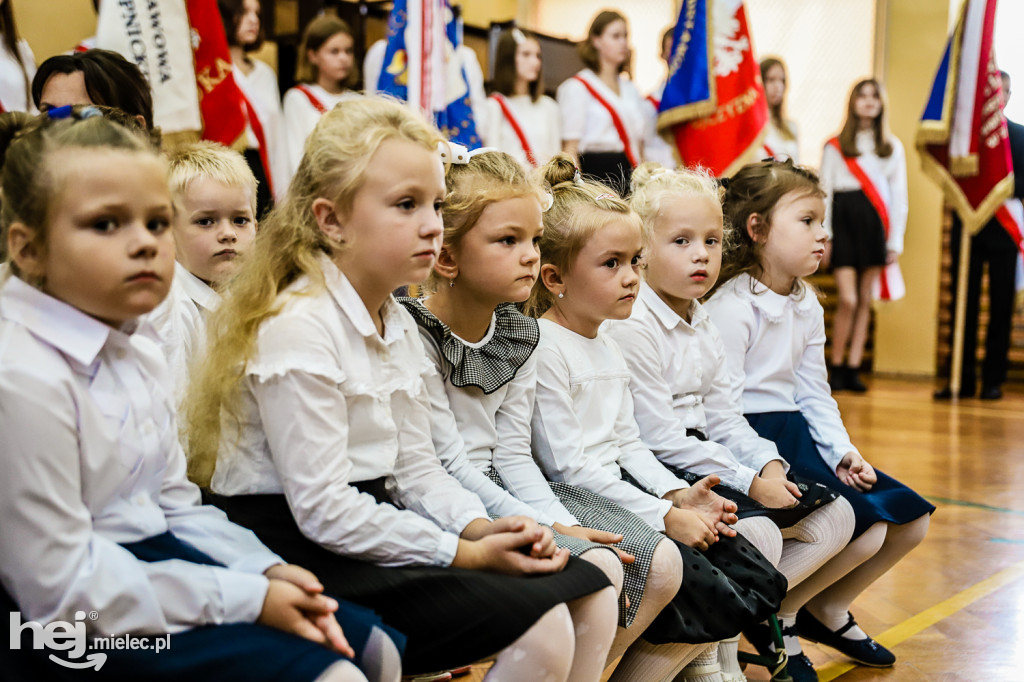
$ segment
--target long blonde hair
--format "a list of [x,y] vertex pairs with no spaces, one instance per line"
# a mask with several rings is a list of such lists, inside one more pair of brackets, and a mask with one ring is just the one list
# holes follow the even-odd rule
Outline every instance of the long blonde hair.
[[[574,261],[590,238],[612,220],[623,219],[634,225],[639,232],[643,232],[642,223],[627,203],[612,189],[602,184],[581,179],[573,161],[567,154],[559,153],[540,170],[544,180],[549,184],[552,194],[552,205],[543,215],[544,232],[540,242],[541,263],[555,265],[563,274],[571,272]],[[555,299],[542,282],[537,281],[524,307],[527,315],[540,318],[553,304]]]
[[224,302],[209,322],[207,352],[192,377],[184,408],[186,424],[190,479],[206,488],[214,474],[223,418],[237,419],[239,391],[260,325],[281,310],[280,294],[300,277],[308,277],[311,285],[296,294],[313,294],[326,286],[318,258],[323,254],[333,256],[340,247],[321,232],[311,206],[318,197],[332,200],[341,216],[350,211],[357,191],[362,187],[372,156],[385,140],[397,139],[412,142],[432,151],[441,139],[439,132],[421,116],[396,101],[377,96],[344,101],[322,117],[308,139],[300,165],[284,201],[262,222],[254,244],[234,278],[227,284]]

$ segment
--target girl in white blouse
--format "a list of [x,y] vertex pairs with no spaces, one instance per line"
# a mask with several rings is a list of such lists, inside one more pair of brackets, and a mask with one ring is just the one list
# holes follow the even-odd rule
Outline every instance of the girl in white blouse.
[[12,0],[0,1],[0,113],[7,111],[20,111],[35,112],[35,107],[32,103],[30,85],[34,76],[36,68],[34,57],[28,42],[20,38],[15,21]]
[[665,465],[687,478],[716,474],[724,481],[717,491],[737,503],[740,520],[735,527],[774,563],[789,581],[789,592],[779,611],[788,656],[787,672],[799,682],[815,678],[810,660],[802,654],[795,628],[796,611],[814,594],[796,588],[846,545],[854,528],[854,511],[843,498],[819,483],[786,475],[788,466],[773,443],[758,436],[731,398],[721,338],[699,301],[716,281],[721,265],[724,230],[718,183],[709,175],[694,171],[672,171],[647,163],[634,172],[631,205],[644,222],[648,235],[646,266],[637,301],[628,320],[610,322],[609,332],[618,344],[631,371],[630,388],[641,439]]
[[561,115],[562,150],[578,160],[581,172],[613,187],[623,195],[628,190],[631,171],[642,161],[645,124],[643,99],[627,74],[631,57],[626,20],[620,13],[606,10],[599,13],[592,22],[587,38],[579,44],[579,54],[586,68],[562,83],[556,92]]
[[[648,679],[670,678],[698,649],[677,649],[678,656],[658,655],[649,644],[713,642],[734,636],[744,627],[759,622],[775,611],[785,592],[785,580],[756,549],[727,525],[736,521],[736,506],[710,490],[720,479],[712,475],[691,486],[668,470],[640,440],[633,412],[628,368],[614,341],[599,329],[605,320],[627,318],[635,300],[643,241],[641,220],[607,187],[579,180],[570,158],[558,156],[544,170],[553,192],[553,205],[544,215],[540,279],[527,306],[535,314],[541,314],[532,446],[536,458],[549,479],[583,487],[623,505],[673,541],[684,560],[683,587],[630,653],[640,657],[658,657],[662,664]],[[718,666],[716,646],[696,666]]]
[[263,223],[254,247],[212,320],[205,362],[193,380],[189,402],[191,465],[197,480],[211,484],[227,511],[284,556],[302,557],[316,567],[326,587],[375,610],[410,637],[404,663],[407,672],[420,673],[461,665],[497,653],[491,673],[500,679],[570,679],[576,657],[595,653],[578,644],[567,602],[614,599],[604,572],[557,549],[550,533],[525,516],[490,519],[481,500],[445,472],[432,447],[426,382],[436,372],[425,356],[415,322],[390,294],[395,288],[425,280],[434,262],[441,232],[440,208],[445,195],[439,132],[416,113],[394,101],[369,96],[343,102],[327,113],[316,127],[286,201]]
[[901,142],[887,130],[882,89],[878,81],[868,78],[854,86],[850,96],[846,120],[839,135],[826,143],[822,156],[821,181],[827,193],[825,227],[831,238],[831,260],[838,292],[838,305],[833,322],[831,358],[832,369],[831,390],[867,391],[858,375],[869,330],[872,298],[895,299],[903,295],[895,290],[903,285],[897,262],[902,251],[908,213],[908,197],[905,153]]
[[812,171],[787,163],[768,161],[745,166],[730,180],[724,199],[725,219],[735,227],[734,240],[725,255],[722,278],[705,306],[720,334],[729,389],[728,403],[740,407],[758,435],[774,442],[793,473],[822,483],[841,494],[854,508],[856,519],[852,542],[798,588],[815,595],[797,615],[797,628],[801,636],[830,645],[866,665],[889,666],[896,659],[858,627],[848,611],[852,601],[923,539],[933,506],[900,482],[873,468],[852,444],[826,382],[823,310],[814,291],[801,280],[816,271],[824,255],[827,234],[823,227],[825,194]]
[[485,144],[505,152],[525,164],[536,166],[544,164],[561,149],[560,117],[558,106],[555,101],[543,93],[542,55],[539,41],[531,34],[518,28],[502,31],[498,39],[494,60],[494,77],[491,84],[492,92],[485,105],[485,124],[482,128],[482,138]]
[[765,157],[772,157],[778,160],[792,159],[795,164],[799,162],[799,147],[795,122],[786,118],[785,97],[788,85],[788,78],[785,65],[779,57],[768,57],[761,60],[760,69],[770,116],[769,122],[763,143],[763,152]]
[[276,201],[284,196],[290,175],[286,142],[284,138],[280,92],[276,73],[267,63],[249,56],[263,45],[263,34],[260,17],[261,5],[259,0],[218,0],[233,65],[233,76],[243,96],[243,105],[248,123],[246,131],[247,145],[244,154],[259,182],[257,202],[257,218],[262,217]]
[[[32,649],[39,627],[83,627],[77,648],[54,654],[70,667],[90,662],[81,659],[89,637],[148,638],[143,647],[99,653],[105,679],[142,679],[367,680],[398,680],[399,654],[374,614],[342,604],[339,615],[352,646],[347,643],[332,612],[339,607],[311,572],[285,563],[244,529],[229,522],[219,510],[201,505],[199,489],[187,480],[166,366],[156,346],[136,332],[137,318],[153,309],[166,295],[173,275],[174,247],[169,227],[173,212],[164,164],[145,140],[87,107],[62,120],[37,122],[7,149],[3,178],[5,225],[11,256],[0,294],[0,452],[0,600],[4,611],[19,612],[22,660],[29,673],[24,679],[63,679],[45,650]],[[358,652],[366,677],[347,660]]]
[[[531,423],[536,381],[535,351],[539,338],[537,321],[520,313],[514,304],[526,301],[537,278],[540,262],[538,244],[543,229],[541,200],[550,198],[511,155],[495,151],[471,154],[466,163],[450,165],[446,179],[449,191],[444,210],[445,239],[430,281],[431,294],[426,300],[402,299],[417,321],[427,352],[439,373],[427,381],[432,405],[432,434],[438,454],[448,471],[479,495],[493,515],[524,514],[555,528],[558,545],[601,567],[623,595],[619,602],[618,629],[606,662],[617,659],[678,592],[682,567],[678,550],[636,515],[601,496],[568,484],[547,482],[530,453]],[[629,679],[630,660],[616,668],[616,679]],[[613,543],[622,553],[625,566],[607,546]],[[600,669],[606,661],[590,659]]]
[[336,16],[324,14],[312,20],[304,33],[299,49],[295,78],[298,84],[287,91],[283,101],[284,127],[288,158],[288,175],[285,181],[289,183],[297,168],[302,157],[305,141],[322,115],[339,102],[359,95],[351,89],[359,76],[354,61],[354,36],[348,24]]

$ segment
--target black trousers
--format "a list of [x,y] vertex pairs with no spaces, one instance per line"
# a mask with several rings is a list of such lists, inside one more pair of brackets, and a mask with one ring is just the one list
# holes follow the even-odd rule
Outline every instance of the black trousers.
[[[983,264],[987,262],[989,271],[989,315],[981,377],[983,387],[998,387],[1006,380],[1014,303],[1017,256],[1017,248],[1007,230],[994,218],[972,237],[969,261],[961,385],[962,389],[973,390],[977,384],[977,349]],[[958,291],[959,265],[962,225],[958,216],[954,213],[951,238],[953,309],[954,314],[950,338],[951,349],[955,321],[955,308]]]

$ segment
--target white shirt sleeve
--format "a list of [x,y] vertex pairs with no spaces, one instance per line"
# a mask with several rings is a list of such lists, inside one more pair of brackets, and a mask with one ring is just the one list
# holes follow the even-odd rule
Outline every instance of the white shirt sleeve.
[[781,457],[775,444],[771,441],[760,437],[746,420],[740,409],[740,403],[735,400],[735,389],[731,384],[721,337],[715,325],[709,321],[708,326],[715,341],[713,345],[717,350],[714,357],[706,359],[705,368],[709,368],[713,374],[711,385],[703,399],[708,438],[725,446],[740,463],[759,473],[771,461],[780,461],[786,472],[790,465]]
[[825,334],[823,313],[819,304],[815,313],[803,319],[810,319],[810,333],[799,364],[796,370],[796,391],[795,400],[807,422],[812,436],[823,458],[833,471],[847,453],[856,451],[842,422],[837,403],[832,397],[826,378],[827,374],[824,357]]
[[501,127],[505,124],[504,116],[498,103],[493,98],[487,98],[482,105],[485,112],[483,120],[476,122],[477,129],[485,146],[501,147]]
[[893,147],[892,157],[888,160],[891,168],[889,179],[891,195],[890,216],[890,232],[887,242],[887,249],[899,253],[903,252],[905,234],[909,210],[908,187],[905,151],[901,141],[894,137],[889,137]]
[[386,55],[387,41],[383,39],[374,42],[367,51],[363,62],[364,89],[368,94],[372,94],[376,93],[380,74],[383,68],[383,61]]
[[[442,377],[438,372],[425,379],[430,403],[431,433],[436,453],[446,470],[468,490],[476,494],[489,512],[498,517],[524,515],[543,523],[549,524],[553,522],[549,515],[540,513],[504,490],[473,465],[466,452],[464,440],[460,434],[458,424],[449,402]],[[425,342],[424,346],[428,356],[436,367],[440,361],[439,352],[434,344]]]
[[[46,623],[56,620],[73,621],[75,611],[98,612],[98,620],[88,622],[90,629],[100,634],[153,634],[181,632],[195,626],[233,622],[252,622],[258,617],[269,584],[265,576],[177,560],[146,562],[137,560],[128,550],[94,531],[90,508],[85,505],[79,457],[78,409],[70,388],[20,372],[0,378],[0,430],[4,435],[4,454],[0,461],[0,546],[18,550],[0,552],[0,582],[16,601],[26,619]],[[245,541],[219,552],[223,557],[233,552],[269,560],[274,555]],[[239,542],[245,532],[226,523],[210,525]],[[168,479],[181,476],[184,461],[171,461]],[[249,570],[258,571],[263,561],[239,561]],[[170,518],[174,530],[196,526]],[[183,478],[174,481],[172,488],[188,487]]]
[[661,531],[665,529],[664,517],[672,507],[672,503],[641,491],[603,467],[591,462],[583,450],[583,428],[574,411],[568,383],[568,368],[554,350],[541,346],[534,352],[537,357],[537,391],[532,420],[533,428],[533,450],[547,476],[553,480],[566,482],[586,489],[603,496],[636,513],[655,529]]
[[723,483],[746,493],[758,471],[739,464],[726,447],[711,441],[702,441],[686,434],[686,427],[673,413],[673,393],[663,375],[662,360],[656,341],[635,326],[627,323],[614,326],[612,332],[625,358],[631,374],[630,386],[636,422],[644,445],[663,463],[701,475],[717,474]]
[[514,495],[555,522],[568,526],[579,525],[579,521],[567,510],[552,491],[531,453],[531,420],[536,391],[536,359],[532,356],[521,368],[514,380],[510,382],[506,396],[495,416],[495,423],[497,438],[493,456],[493,466],[509,491]]
[[678,478],[662,464],[642,442],[634,415],[632,397],[628,387],[623,387],[622,408],[616,420],[616,432],[619,436],[620,466],[624,469],[651,494],[659,498],[671,491],[690,487],[688,483]]
[[832,223],[833,197],[835,190],[837,175],[840,169],[846,166],[839,152],[830,144],[826,144],[823,150],[820,174],[821,185],[826,192],[825,205],[826,209],[823,226],[831,240],[833,234]]
[[561,135],[563,141],[578,141],[582,139],[586,125],[586,117],[589,95],[582,84],[571,77],[558,86],[557,92],[557,101],[561,115]]
[[285,95],[283,105],[284,144],[288,160],[289,180],[297,172],[303,153],[306,140],[319,121],[320,115],[310,103],[306,95],[296,88],[290,88]]
[[538,140],[536,152],[538,163],[544,163],[562,150],[561,116],[557,102],[543,94],[536,104],[542,108],[543,116],[543,122],[542,129],[535,132]]
[[378,503],[371,495],[362,493],[349,483],[353,465],[346,453],[349,426],[345,396],[330,378],[299,371],[289,371],[261,380],[250,377],[264,430],[282,486],[297,524],[305,535],[330,551],[371,561],[384,566],[413,565],[450,565],[459,544],[457,535],[447,532],[419,514]]
[[[705,306],[720,334],[723,359],[723,379],[722,386],[727,392],[721,399],[734,406],[741,414],[744,412],[743,395],[746,379],[745,366],[747,354],[753,342],[755,321],[752,306],[734,297],[726,296],[724,289],[720,294],[716,294]],[[706,416],[710,427],[712,418],[706,405]]]

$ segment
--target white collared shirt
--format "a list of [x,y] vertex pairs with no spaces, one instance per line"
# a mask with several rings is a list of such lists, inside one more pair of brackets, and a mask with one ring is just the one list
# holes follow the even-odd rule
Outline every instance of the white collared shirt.
[[[527,94],[504,97],[528,141],[538,165],[542,165],[561,150],[560,113],[557,103],[545,94],[535,101]],[[522,163],[527,165],[527,158],[521,142],[505,115],[500,105],[493,96],[486,99],[484,104],[486,125],[480,127],[481,136],[485,145],[498,148],[512,156]]]
[[[278,201],[282,200],[286,192],[290,175],[287,149],[283,128],[281,101],[277,75],[272,67],[255,57],[251,57],[253,66],[251,71],[247,76],[236,64],[233,69],[233,76],[239,88],[249,101],[259,119],[267,145],[266,155],[269,161],[274,198]],[[247,125],[247,146],[252,149],[259,149],[259,142],[251,125]]]
[[[875,140],[873,130],[863,130],[856,134],[856,146],[860,154],[856,159],[868,176],[873,180],[887,207],[890,223],[890,229],[886,244],[886,249],[902,254],[909,208],[908,188],[905,151],[900,139],[890,135],[887,139],[893,146],[892,154],[884,159],[875,154]],[[828,194],[826,200],[826,215],[824,226],[828,234],[832,236],[832,195],[836,192],[855,191],[863,189],[860,183],[850,171],[841,153],[832,144],[826,144],[823,152],[821,170],[821,184]]]
[[[391,296],[382,310],[385,332],[382,339],[356,290],[328,257],[319,258],[327,288],[318,290],[307,278],[300,278],[279,296],[280,313],[263,321],[242,385],[237,434],[227,416],[212,488],[225,495],[284,493],[302,533],[331,551],[384,565],[450,565],[455,556],[461,531],[474,519],[488,517],[484,505],[445,471],[434,451],[431,439],[429,401],[424,380],[436,372],[425,355],[414,320]],[[400,509],[376,501],[349,484],[385,477],[389,494]]]
[[[536,384],[536,368],[533,354],[519,370],[514,379],[487,395],[478,386],[455,387],[450,380],[451,366],[443,357],[434,337],[421,327],[421,336],[428,355],[439,373],[426,379],[431,399],[432,433],[436,452],[450,473],[479,496],[491,513],[500,516],[523,514],[549,525],[556,522],[569,526],[580,524],[555,496],[534,459],[530,447],[532,414]],[[496,326],[492,315],[492,323],[483,339],[476,343],[458,340],[469,347],[480,347],[491,341]],[[493,483],[484,473],[492,466],[501,478],[508,492]]]
[[36,114],[37,110],[29,95],[26,86],[26,73],[28,85],[32,82],[36,71],[36,67],[33,53],[27,41],[22,39],[17,42],[17,49],[23,65],[18,63],[15,57],[4,45],[0,43],[0,103],[5,111],[23,111]]
[[[730,403],[731,394],[720,335],[697,300],[692,302],[690,324],[678,315],[646,284],[642,284],[630,318],[607,323],[608,332],[618,343],[632,375],[630,383],[635,415],[644,444],[663,462],[702,475],[718,474],[724,484],[747,493],[754,478],[769,461],[782,460],[774,443],[759,437],[746,421],[736,405]],[[698,429],[711,439],[705,442],[686,434],[686,429]]]
[[[594,152],[624,152],[623,143],[606,108],[592,96],[586,88],[574,78],[570,77],[558,86],[557,99],[561,114],[561,135],[563,140],[579,140],[579,153]],[[577,74],[585,79],[615,108],[637,153],[644,138],[645,128],[643,100],[632,81],[625,75],[619,75],[619,94],[614,93],[592,70],[584,69]]]
[[[45,623],[55,620],[73,621],[75,611],[96,611],[100,617],[86,625],[103,634],[139,634],[176,633],[198,625],[256,621],[269,585],[262,572],[282,560],[264,547],[251,532],[229,522],[220,510],[200,505],[199,489],[188,481],[170,394],[165,388],[167,370],[159,351],[150,340],[116,330],[11,276],[0,291],[0,519],[0,582],[16,601],[26,619]],[[168,531],[228,567],[205,566],[179,560],[140,562],[119,544],[140,541]]]
[[776,160],[781,161],[792,159],[794,163],[799,163],[799,146],[796,134],[796,127],[793,121],[786,122],[793,134],[793,138],[788,138],[769,120],[766,129],[764,141],[764,157],[773,156]]
[[805,284],[800,293],[783,296],[772,291],[746,274],[741,274],[721,287],[704,306],[720,332],[731,393],[729,400],[745,413],[800,411],[807,421],[813,438],[823,459],[834,469],[848,452],[855,451],[827,383],[824,356],[825,335],[823,309],[813,291]]
[[658,118],[659,114],[657,106],[651,101],[651,97],[660,102],[665,86],[664,80],[660,85],[651,92],[649,96],[644,98],[643,107],[645,122],[645,131],[643,151],[645,161],[655,162],[666,168],[673,169],[678,166],[672,145],[658,133]]
[[[305,143],[323,114],[312,104],[306,94],[296,87],[292,87],[286,93],[283,100],[283,113],[284,143],[287,149],[288,163],[288,173],[284,180],[287,186],[298,169],[304,150]],[[303,85],[311,91],[315,97],[328,112],[341,102],[361,97],[360,93],[347,89],[339,93],[330,93],[317,83],[304,83]]]
[[[584,488],[603,496],[636,513],[655,529],[665,530],[664,517],[673,506],[669,500],[661,499],[666,492],[689,487],[665,468],[641,441],[633,413],[629,371],[616,343],[603,332],[591,340],[548,320],[540,319],[541,336],[537,351],[537,387],[533,418],[532,451],[548,478]],[[622,480],[622,470],[628,472],[649,494]]]
[[205,346],[207,317],[220,305],[220,295],[181,264],[176,261],[173,281],[168,295],[160,305],[142,319],[149,324],[140,328],[140,333],[150,336],[162,348],[173,378],[175,402],[180,405],[187,391],[190,365],[195,357]]

